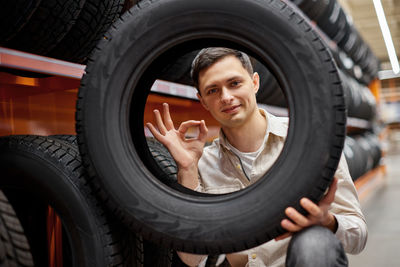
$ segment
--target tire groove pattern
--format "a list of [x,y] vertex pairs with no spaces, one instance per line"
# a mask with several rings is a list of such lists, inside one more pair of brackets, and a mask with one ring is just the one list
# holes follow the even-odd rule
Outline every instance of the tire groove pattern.
[[5,44],[7,47],[36,54],[45,55],[60,42],[74,24],[86,0],[72,0],[68,1],[58,0],[42,0],[36,10],[32,15],[28,23],[26,23],[16,35],[7,42]]
[[81,12],[75,23],[59,44],[48,54],[49,56],[73,62],[84,63],[89,54],[96,44],[102,37],[104,33],[109,27],[119,16],[123,6],[124,0],[86,0]]
[[26,238],[22,227],[14,211],[3,192],[0,190],[0,266],[18,266],[29,267],[34,266],[32,257],[30,251],[30,247]]

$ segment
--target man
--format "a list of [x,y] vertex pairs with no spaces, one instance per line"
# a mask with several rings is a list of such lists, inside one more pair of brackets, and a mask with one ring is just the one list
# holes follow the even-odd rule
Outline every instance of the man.
[[[260,77],[253,70],[248,56],[240,51],[224,48],[207,48],[200,51],[192,65],[192,77],[198,91],[197,95],[202,105],[221,125],[220,137],[203,150],[207,134],[207,128],[204,121],[186,121],[176,130],[170,117],[168,105],[163,103],[163,117],[158,110],[154,110],[158,130],[150,123],[146,124],[155,137],[168,148],[178,166],[178,182],[191,189],[207,193],[227,193],[241,189],[258,180],[273,164],[283,147],[288,125],[287,120],[275,117],[263,110],[258,108],[255,95],[259,88]],[[225,255],[232,266],[283,266],[286,260],[286,266],[347,266],[347,259],[345,253],[359,253],[365,246],[367,235],[365,220],[361,212],[356,192],[343,155],[332,184],[322,200],[317,205],[304,197],[299,203],[309,213],[306,217],[289,206],[284,212],[290,220],[285,219],[280,223],[287,233],[258,247],[241,252]],[[206,256],[179,252],[181,259],[190,266],[197,266]],[[194,139],[185,139],[185,134],[189,127],[199,127],[199,136]]]

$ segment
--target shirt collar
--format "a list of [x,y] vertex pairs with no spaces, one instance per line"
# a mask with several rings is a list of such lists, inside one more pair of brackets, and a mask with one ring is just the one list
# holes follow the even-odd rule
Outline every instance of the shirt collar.
[[[280,118],[273,115],[267,112],[266,110],[259,108],[259,111],[264,118],[266,119],[267,123],[267,128],[266,135],[271,134],[282,137],[286,137],[288,128],[287,124],[284,123],[284,121],[288,121],[288,118]],[[219,133],[219,144],[227,148],[226,145],[228,141],[226,137],[221,128],[220,132]]]

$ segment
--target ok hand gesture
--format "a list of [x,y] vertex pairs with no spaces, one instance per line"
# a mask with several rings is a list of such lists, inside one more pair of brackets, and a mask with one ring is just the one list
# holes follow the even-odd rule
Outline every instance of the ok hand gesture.
[[[163,118],[158,110],[154,110],[154,114],[158,130],[152,123],[146,123],[147,126],[156,139],[164,145],[169,151],[176,162],[180,171],[195,168],[197,172],[197,164],[202,154],[208,131],[206,126],[204,120],[198,121],[192,120],[183,122],[176,130],[169,112],[169,107],[167,103],[163,103]],[[189,128],[195,126],[199,127],[199,134],[197,138],[187,139],[185,136]]]

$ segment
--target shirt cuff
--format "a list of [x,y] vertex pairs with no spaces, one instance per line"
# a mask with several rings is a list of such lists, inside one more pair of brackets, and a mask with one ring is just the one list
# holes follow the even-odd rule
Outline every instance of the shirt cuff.
[[340,237],[344,237],[345,234],[347,229],[345,226],[346,224],[346,220],[340,215],[334,214],[335,219],[336,217],[337,224],[337,228],[335,234],[339,239],[340,241]]
[[362,251],[365,246],[367,239],[367,232],[366,228],[365,223],[360,220],[362,219],[356,218],[349,218],[345,215],[339,215],[335,214],[338,224],[338,228],[335,234],[337,238],[341,241],[343,246],[346,253],[356,254]]

